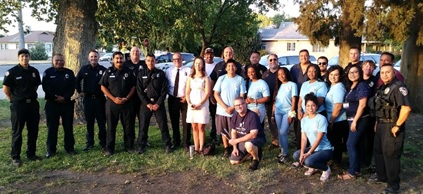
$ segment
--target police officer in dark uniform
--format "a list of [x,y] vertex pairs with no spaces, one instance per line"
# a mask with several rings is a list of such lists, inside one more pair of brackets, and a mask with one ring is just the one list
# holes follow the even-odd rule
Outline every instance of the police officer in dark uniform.
[[[214,86],[214,84],[220,76],[227,74],[226,70],[226,63],[229,59],[233,59],[234,53],[233,48],[231,47],[226,47],[223,53],[224,61],[219,62],[215,67],[210,75],[210,77],[212,81],[212,89]],[[241,64],[237,62],[235,64],[237,69],[235,73],[245,79],[247,78],[246,74],[243,69]]]
[[262,79],[262,74],[263,76],[264,72],[268,70],[265,66],[259,63],[260,59],[260,52],[256,51],[253,51],[250,56],[250,64],[249,64],[244,67],[244,72],[248,72],[247,71],[250,66],[252,66],[256,68],[256,75],[258,79]]
[[75,141],[73,133],[73,124],[74,102],[71,98],[73,96],[75,89],[75,76],[72,70],[64,67],[65,62],[62,54],[55,54],[53,57],[53,66],[45,70],[43,75],[42,86],[45,93],[46,104],[45,107],[48,131],[47,138],[47,150],[46,157],[49,158],[56,154],[57,139],[60,120],[61,117],[64,132],[64,147],[66,152],[72,155],[76,154],[74,147]]
[[115,52],[113,55],[113,66],[108,68],[100,80],[101,89],[107,98],[106,105],[107,133],[106,144],[106,157],[114,154],[115,149],[116,129],[119,118],[123,126],[124,134],[124,143],[126,151],[132,153],[134,150],[135,124],[133,108],[132,109],[133,103],[132,98],[135,93],[135,77],[130,69],[123,66],[124,56],[121,52]]
[[36,143],[38,135],[40,114],[39,116],[39,104],[37,100],[37,89],[41,82],[39,71],[33,67],[29,65],[30,55],[29,51],[26,49],[22,49],[18,51],[18,56],[19,64],[8,70],[5,74],[3,82],[3,88],[5,95],[10,101],[12,132],[12,148],[11,152],[12,162],[14,166],[20,167],[22,163],[21,162],[20,157],[22,142],[22,131],[26,123],[28,133],[27,147],[26,154],[28,159],[32,161],[38,160],[41,158],[36,155]]
[[95,134],[94,129],[95,120],[97,120],[97,124],[99,129],[98,136],[100,145],[105,152],[106,144],[106,126],[105,109],[105,105],[106,99],[98,83],[102,75],[106,70],[106,68],[98,63],[99,57],[97,50],[90,50],[88,58],[90,64],[85,65],[81,68],[76,77],[76,89],[79,94],[83,97],[84,111],[85,118],[86,122],[87,131],[86,136],[86,147],[82,150],[87,151],[93,148],[94,144],[94,138]]
[[141,117],[140,121],[138,141],[138,153],[141,154],[145,152],[145,148],[148,140],[148,130],[151,118],[153,114],[155,115],[158,125],[161,131],[162,136],[162,140],[166,146],[166,153],[169,153],[173,151],[171,140],[168,127],[167,120],[165,105],[164,101],[165,101],[168,90],[168,81],[163,71],[155,68],[155,56],[149,53],[146,57],[146,62],[147,68],[139,71],[137,78],[137,82],[136,86],[138,95],[141,100],[140,113]]
[[409,92],[406,86],[400,81],[396,79],[392,64],[386,64],[381,67],[380,76],[384,84],[378,88],[372,104],[369,106],[374,110],[377,119],[376,128],[376,132],[374,142],[374,156],[376,168],[376,174],[368,180],[372,182],[387,182],[387,188],[383,191],[386,193],[397,193],[400,188],[400,179],[399,175],[400,171],[400,161],[403,149],[405,133],[405,123],[411,111],[409,99]]

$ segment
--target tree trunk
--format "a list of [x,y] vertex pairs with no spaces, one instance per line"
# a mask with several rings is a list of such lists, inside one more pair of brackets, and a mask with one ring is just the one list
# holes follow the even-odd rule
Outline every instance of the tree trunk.
[[[401,72],[405,78],[406,85],[407,85],[409,90],[409,94],[412,106],[412,111],[423,113],[423,102],[422,104],[423,96],[423,49],[422,45],[418,46],[416,44],[422,24],[423,15],[420,11],[416,11],[416,14],[409,26],[409,35],[406,41],[404,42],[403,47],[401,68]],[[416,5],[414,9],[418,10]]]
[[[88,64],[88,56],[89,50],[94,49],[96,44],[96,36],[98,25],[95,16],[97,9],[97,0],[61,0],[59,4],[57,12],[58,14],[56,20],[57,24],[56,33],[54,39],[54,54],[59,53],[64,55],[66,61],[65,66],[77,73],[82,65]],[[83,121],[83,112],[82,99],[77,98],[75,106],[75,121]]]
[[[358,46],[360,49],[362,37],[355,37],[356,30],[353,29],[352,24],[352,15],[357,14],[356,12],[361,9],[364,10],[364,2],[353,0],[344,0],[342,7],[341,26],[340,24],[341,28],[339,39],[339,59],[338,64],[344,68],[349,62],[349,50],[351,46]],[[363,22],[363,14],[361,14],[361,18],[358,23],[362,26]],[[350,9],[354,6],[357,9]]]

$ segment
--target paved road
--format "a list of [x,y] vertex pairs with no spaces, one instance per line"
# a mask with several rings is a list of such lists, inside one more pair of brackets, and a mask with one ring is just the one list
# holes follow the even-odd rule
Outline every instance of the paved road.
[[[43,73],[49,66],[50,68],[51,64],[32,64],[33,67],[37,68],[40,73],[40,75],[41,77]],[[4,66],[0,66],[0,80],[3,80],[5,72],[9,69],[13,67],[15,65],[2,65]],[[44,97],[44,91],[43,91],[41,86],[40,86],[37,91],[39,99]],[[110,65],[110,63],[108,62],[98,62],[102,65],[106,67],[109,67]],[[0,91],[0,99],[5,99],[5,96],[3,91]]]

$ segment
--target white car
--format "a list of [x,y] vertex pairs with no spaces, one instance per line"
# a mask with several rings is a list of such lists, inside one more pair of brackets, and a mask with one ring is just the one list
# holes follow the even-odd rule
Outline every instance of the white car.
[[[173,65],[172,59],[173,53],[168,53],[170,54],[163,54],[156,57],[156,61],[157,63],[155,66],[155,67],[164,71]],[[188,61],[193,60],[195,56],[191,53],[180,53],[182,57],[182,63],[184,63]]]
[[99,60],[100,61],[111,61],[113,53],[106,53],[100,57]]
[[401,63],[401,60],[399,60],[394,64],[394,68],[399,71],[401,70],[401,65],[400,67]]

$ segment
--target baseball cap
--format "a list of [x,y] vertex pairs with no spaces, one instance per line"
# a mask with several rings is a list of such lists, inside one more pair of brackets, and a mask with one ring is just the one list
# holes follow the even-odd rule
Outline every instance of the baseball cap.
[[18,51],[18,56],[22,54],[28,54],[29,55],[30,54],[28,50],[26,49],[22,49]]
[[205,53],[213,53],[214,52],[212,48],[206,48],[205,51]]

